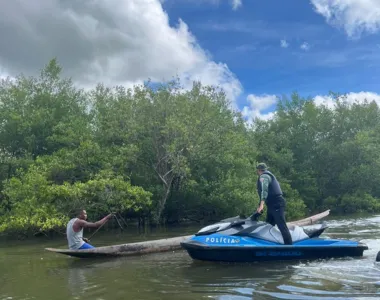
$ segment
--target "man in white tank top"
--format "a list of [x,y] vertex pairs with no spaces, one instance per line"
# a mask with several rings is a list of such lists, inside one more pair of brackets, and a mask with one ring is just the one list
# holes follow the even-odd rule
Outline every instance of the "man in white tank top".
[[102,219],[94,223],[85,221],[87,220],[87,215],[86,210],[82,209],[78,211],[77,217],[70,220],[67,225],[66,231],[69,249],[71,250],[86,249],[95,248],[89,244],[87,239],[83,237],[83,228],[98,228],[109,220],[112,216],[112,214],[108,215]]

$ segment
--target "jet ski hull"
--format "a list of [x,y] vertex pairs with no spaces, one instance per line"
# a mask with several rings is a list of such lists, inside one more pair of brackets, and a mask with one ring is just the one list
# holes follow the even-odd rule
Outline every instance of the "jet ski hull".
[[285,245],[249,237],[235,236],[227,236],[220,234],[215,234],[207,236],[194,236],[188,241],[181,242],[181,245],[193,259],[197,260],[212,261],[235,262],[275,261],[280,260],[293,260],[314,259],[344,257],[359,257],[363,255],[364,250],[368,250],[367,246],[359,242],[353,241],[334,239],[312,238],[296,242],[292,245]]

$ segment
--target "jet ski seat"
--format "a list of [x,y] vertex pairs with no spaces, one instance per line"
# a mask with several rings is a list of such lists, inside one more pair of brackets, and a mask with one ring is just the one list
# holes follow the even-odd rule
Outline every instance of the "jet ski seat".
[[[302,227],[293,225],[288,226],[291,237],[293,242],[296,242],[311,238],[315,236],[319,236],[327,227],[325,223],[316,225],[306,226]],[[248,236],[255,238],[273,242],[281,244],[284,244],[283,238],[281,233],[277,226],[273,226],[269,224],[267,224],[257,228],[251,232]],[[320,227],[320,228],[316,230],[316,227]]]

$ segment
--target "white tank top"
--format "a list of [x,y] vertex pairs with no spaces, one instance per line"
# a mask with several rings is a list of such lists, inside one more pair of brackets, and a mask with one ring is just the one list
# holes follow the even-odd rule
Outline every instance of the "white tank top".
[[74,250],[76,250],[80,248],[84,243],[83,238],[82,240],[83,234],[83,227],[79,232],[75,232],[73,229],[73,225],[76,220],[78,220],[78,218],[73,218],[68,222],[66,231],[69,249]]

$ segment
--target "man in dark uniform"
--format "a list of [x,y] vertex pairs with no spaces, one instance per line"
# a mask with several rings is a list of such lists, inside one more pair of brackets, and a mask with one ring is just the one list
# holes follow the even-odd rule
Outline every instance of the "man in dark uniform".
[[257,210],[258,213],[262,213],[264,206],[264,202],[267,206],[267,213],[266,222],[271,224],[273,226],[277,225],[283,237],[284,243],[288,245],[292,245],[292,239],[288,228],[285,219],[285,200],[279,183],[276,178],[272,173],[267,170],[268,169],[265,163],[259,163],[256,168],[259,176],[257,183],[257,189],[259,196],[260,201],[259,206]]

